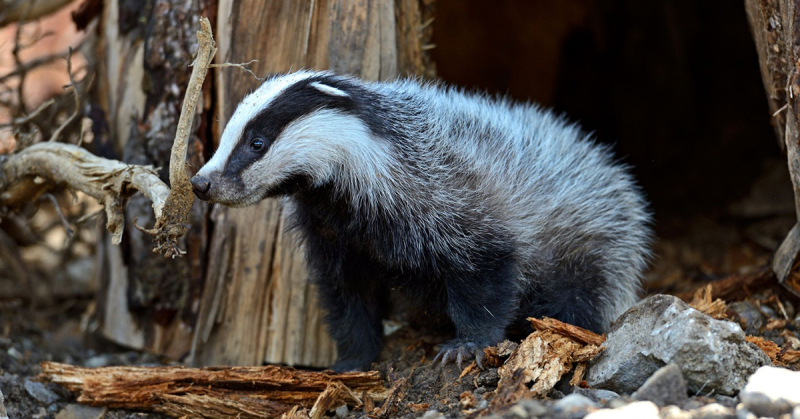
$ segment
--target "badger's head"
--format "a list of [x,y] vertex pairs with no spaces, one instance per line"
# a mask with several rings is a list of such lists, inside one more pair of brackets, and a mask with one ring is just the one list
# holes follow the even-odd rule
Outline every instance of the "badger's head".
[[378,123],[370,110],[371,93],[356,81],[327,73],[297,72],[271,78],[239,104],[223,132],[217,151],[191,180],[196,195],[201,199],[232,206],[244,206],[256,203],[266,197],[291,194],[332,182],[352,182],[360,176],[359,172],[374,165],[386,151],[385,142],[377,140],[374,127]]

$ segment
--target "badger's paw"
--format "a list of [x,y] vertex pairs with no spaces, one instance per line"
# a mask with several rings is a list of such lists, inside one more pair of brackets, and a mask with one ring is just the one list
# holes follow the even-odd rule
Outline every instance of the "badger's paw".
[[434,364],[440,360],[443,366],[451,362],[455,361],[459,369],[463,369],[463,361],[468,360],[475,359],[478,366],[483,369],[483,361],[485,357],[484,348],[489,345],[479,344],[475,342],[455,339],[442,346],[433,361]]

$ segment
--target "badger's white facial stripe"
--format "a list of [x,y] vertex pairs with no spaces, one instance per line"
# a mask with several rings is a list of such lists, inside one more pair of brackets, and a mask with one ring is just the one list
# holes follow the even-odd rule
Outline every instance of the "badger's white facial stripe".
[[331,86],[324,84],[320,82],[313,82],[309,85],[322,92],[331,95],[341,97],[348,97],[349,94],[341,90]]
[[351,190],[371,193],[370,184],[377,179],[386,179],[390,177],[388,163],[393,161],[388,144],[372,137],[368,128],[358,117],[330,109],[320,109],[293,122],[286,127],[264,157],[247,168],[241,175],[244,185],[262,185],[265,191],[276,188],[285,180],[297,175],[308,175],[314,184],[319,185],[335,178],[338,185],[351,186]]
[[221,171],[225,165],[237,143],[240,139],[247,123],[261,111],[267,107],[286,89],[292,85],[304,79],[315,76],[315,73],[305,71],[282,76],[264,83],[255,91],[244,98],[235,111],[225,128],[216,151],[212,157],[197,174],[204,175],[216,171]]

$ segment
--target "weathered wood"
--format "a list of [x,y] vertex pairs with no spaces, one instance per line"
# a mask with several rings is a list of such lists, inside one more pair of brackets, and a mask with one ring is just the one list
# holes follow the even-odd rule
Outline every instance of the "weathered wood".
[[83,368],[61,363],[43,362],[41,378],[56,383],[77,394],[79,402],[95,406],[156,411],[175,417],[230,418],[254,418],[277,417],[294,407],[311,408],[311,418],[319,417],[329,409],[345,403],[355,407],[362,404],[356,394],[365,394],[374,399],[383,400],[387,393],[377,372],[354,373],[313,372],[278,366],[215,368],[155,367],[123,367]]
[[[745,5],[760,62],[762,77],[779,142],[786,152],[789,170],[795,194],[795,204],[798,222],[800,222],[800,128],[797,123],[800,119],[800,39],[796,36],[800,28],[800,3],[796,0],[745,0]],[[795,294],[800,295],[800,243],[797,239],[798,226],[795,226],[780,248],[774,260],[773,269],[780,283]]]
[[[281,363],[292,365],[329,366],[335,358],[334,346],[325,329],[313,287],[309,284],[302,252],[291,235],[287,233],[280,203],[276,200],[266,200],[255,207],[242,210],[216,207],[210,216],[215,228],[211,235],[209,268],[192,346],[192,361],[196,365],[215,365]],[[216,32],[219,43],[218,61],[235,62],[259,61],[251,67],[259,75],[303,68],[328,69],[376,80],[395,77],[400,74],[423,74],[425,63],[419,31],[423,14],[418,1],[398,0],[312,0],[280,1],[245,0],[237,2],[220,1]],[[229,69],[217,72],[217,138],[242,97],[261,83],[244,72]]]
[[604,335],[599,335],[583,328],[559,321],[555,319],[545,317],[541,319],[529,318],[528,319],[536,330],[541,331],[552,331],[580,343],[598,346],[602,344],[606,339]]

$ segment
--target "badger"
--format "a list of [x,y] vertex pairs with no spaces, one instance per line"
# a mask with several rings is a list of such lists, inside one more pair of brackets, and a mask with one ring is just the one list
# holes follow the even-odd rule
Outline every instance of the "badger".
[[547,316],[600,333],[636,301],[651,242],[650,216],[646,200],[626,166],[616,161],[609,149],[563,117],[541,107],[413,79],[374,83],[328,72],[301,71],[271,76],[256,90],[243,99],[225,127],[216,152],[190,181],[198,198],[232,207],[248,206],[268,197],[283,197],[303,246],[338,354],[335,371],[368,369],[382,351],[382,321],[387,312],[390,290],[398,290],[408,299],[451,320],[456,338],[441,346],[433,362],[458,363],[475,358],[482,367],[483,349],[503,340],[509,325],[523,318]]

